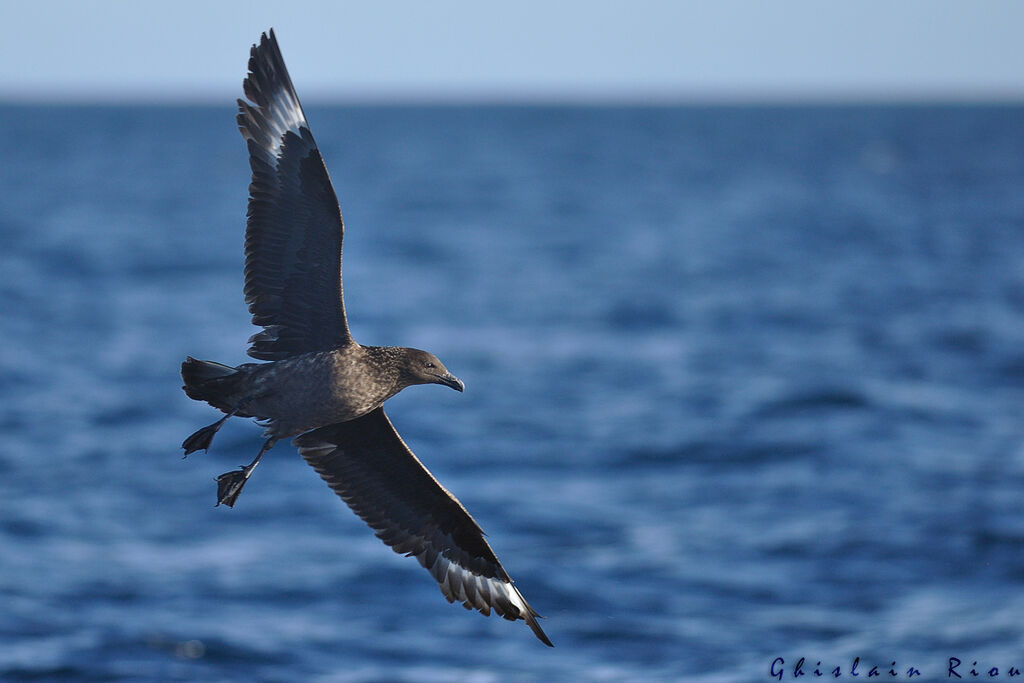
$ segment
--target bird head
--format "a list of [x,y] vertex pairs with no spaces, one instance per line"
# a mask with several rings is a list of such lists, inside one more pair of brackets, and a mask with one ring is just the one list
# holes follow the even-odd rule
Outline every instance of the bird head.
[[465,389],[463,382],[449,372],[440,360],[433,354],[418,349],[406,348],[405,353],[403,372],[404,378],[409,384],[421,384],[434,383],[444,385],[461,392]]

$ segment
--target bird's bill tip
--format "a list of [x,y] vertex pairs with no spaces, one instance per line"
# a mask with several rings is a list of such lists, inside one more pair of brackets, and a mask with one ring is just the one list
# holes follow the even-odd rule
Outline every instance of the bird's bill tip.
[[447,373],[443,375],[437,375],[437,383],[447,386],[462,393],[465,387],[464,383],[456,377],[450,373]]

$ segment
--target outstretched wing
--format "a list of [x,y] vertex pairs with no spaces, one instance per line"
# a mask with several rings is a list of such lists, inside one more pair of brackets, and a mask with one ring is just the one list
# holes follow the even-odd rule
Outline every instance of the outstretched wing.
[[239,100],[238,126],[248,145],[252,174],[245,245],[245,296],[254,324],[265,328],[250,339],[249,356],[265,360],[276,360],[308,352],[327,350],[349,342],[350,336],[344,310],[341,274],[343,223],[338,201],[287,71],[272,29],[252,49],[243,91],[251,103]]
[[537,614],[524,599],[492,551],[478,525],[456,498],[441,486],[404,443],[380,407],[361,418],[320,428],[297,437],[294,442],[303,457],[331,487],[395,552],[415,557],[431,573],[449,602],[460,601],[468,609],[477,609],[486,616],[492,611],[509,620],[523,619],[542,643],[552,645],[537,621]]

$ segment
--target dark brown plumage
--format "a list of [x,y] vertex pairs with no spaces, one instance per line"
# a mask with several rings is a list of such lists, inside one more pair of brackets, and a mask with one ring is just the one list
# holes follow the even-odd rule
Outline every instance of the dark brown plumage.
[[231,416],[256,417],[265,427],[266,442],[250,465],[218,477],[218,502],[232,507],[264,454],[281,438],[299,435],[294,441],[300,452],[340,497],[396,552],[415,556],[437,581],[445,597],[488,615],[492,609],[508,620],[524,619],[542,643],[552,645],[537,622],[538,616],[518,591],[484,538],[481,529],[454,496],[444,489],[406,446],[382,410],[384,401],[413,384],[440,383],[462,392],[463,386],[432,353],[411,348],[363,346],[352,340],[344,309],[341,270],[343,221],[335,193],[271,30],[252,48],[244,91],[249,102],[239,100],[238,124],[248,147],[252,172],[245,244],[245,297],[254,323],[264,329],[250,338],[249,356],[269,363],[246,363],[236,367],[188,358],[181,366],[187,396],[206,402],[225,413],[223,418],[189,436],[182,444],[186,454],[208,447],[222,424]]
[[347,504],[396,552],[415,557],[432,575],[448,600],[489,615],[492,608],[499,615],[509,620],[524,619],[539,639],[547,645],[552,645],[536,620],[538,616],[515,586],[485,539],[480,528],[458,500],[438,482],[407,447],[380,407],[363,417],[323,427],[301,435],[294,442],[303,457]]

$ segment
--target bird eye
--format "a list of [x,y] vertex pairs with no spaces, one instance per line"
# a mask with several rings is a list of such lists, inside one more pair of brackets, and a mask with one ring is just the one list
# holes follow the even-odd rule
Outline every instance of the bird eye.
[[428,368],[432,369],[436,367],[434,363],[429,361],[428,360],[425,364],[425,367]]

